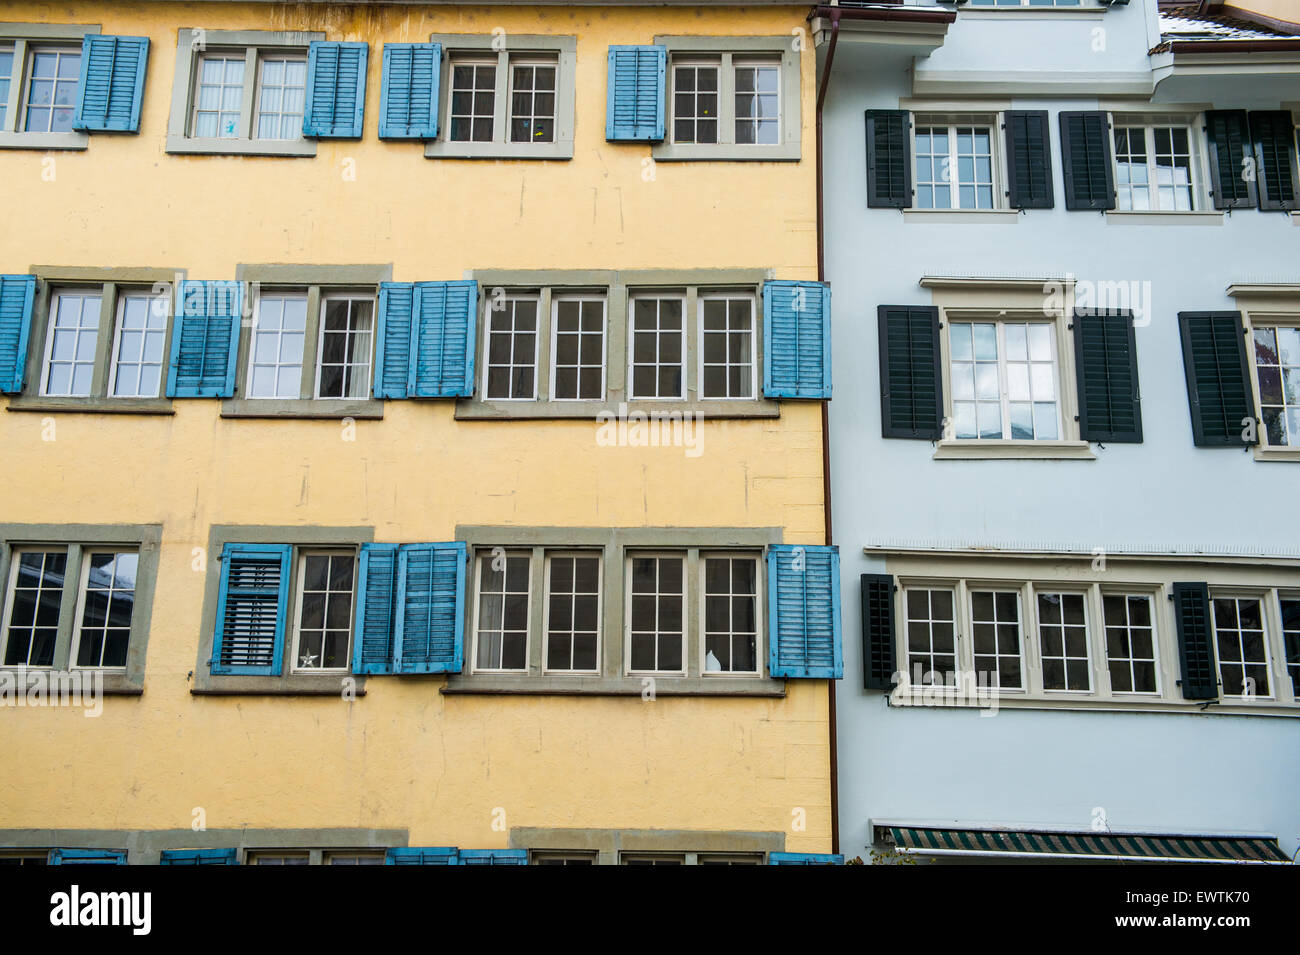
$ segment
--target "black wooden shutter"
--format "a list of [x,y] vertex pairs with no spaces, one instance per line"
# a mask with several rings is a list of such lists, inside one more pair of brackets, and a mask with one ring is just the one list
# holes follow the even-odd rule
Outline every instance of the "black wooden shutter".
[[912,192],[910,146],[910,112],[905,110],[866,110],[866,147],[868,207],[910,208]]
[[1216,699],[1219,695],[1207,583],[1173,583],[1173,585],[1173,596],[1180,655],[1182,696],[1186,699],[1195,700]]
[[1006,148],[1008,160],[1008,203],[1013,208],[1052,208],[1054,203],[1048,111],[1010,111],[1005,114]]
[[1206,112],[1206,131],[1209,147],[1211,185],[1214,207],[1218,209],[1251,208],[1256,206],[1256,176],[1247,174],[1246,158],[1253,154],[1248,116],[1245,110],[1213,110]]
[[941,438],[943,421],[938,309],[931,306],[899,306],[883,305],[878,307],[878,317],[883,437],[935,440]]
[[1066,208],[1074,210],[1107,210],[1115,208],[1115,197],[1111,159],[1110,125],[1107,112],[1101,111],[1061,111],[1060,116],[1061,146]]
[[1085,440],[1119,443],[1141,443],[1143,439],[1134,324],[1131,312],[1098,314],[1076,311],[1073,321],[1076,370],[1079,399],[1079,420],[1081,437]]
[[1297,197],[1297,161],[1294,129],[1290,113],[1286,111],[1253,111],[1248,115],[1256,164],[1258,202],[1260,210],[1295,210],[1300,208]]
[[894,577],[886,574],[861,574],[864,688],[889,690],[893,686],[895,669],[894,656]]
[[1243,435],[1246,419],[1257,420],[1244,340],[1244,329],[1240,312],[1183,312],[1178,314],[1194,439],[1196,446],[1244,446],[1248,444]]

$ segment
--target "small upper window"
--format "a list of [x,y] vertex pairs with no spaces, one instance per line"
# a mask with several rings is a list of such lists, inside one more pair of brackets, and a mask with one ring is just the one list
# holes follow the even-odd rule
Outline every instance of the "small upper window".
[[1193,211],[1197,209],[1195,167],[1192,131],[1186,125],[1121,125],[1117,117],[1114,132],[1115,183],[1118,209],[1130,211]]
[[81,67],[81,47],[56,48],[32,47],[28,55],[28,81],[22,129],[28,132],[71,132],[79,91]]
[[[302,139],[306,81],[306,55],[300,51],[276,51],[260,52],[256,50],[217,51],[205,53],[197,59],[192,100],[193,112],[190,135],[196,138],[280,140],[290,141]],[[246,85],[255,80],[254,97],[245,96]]]

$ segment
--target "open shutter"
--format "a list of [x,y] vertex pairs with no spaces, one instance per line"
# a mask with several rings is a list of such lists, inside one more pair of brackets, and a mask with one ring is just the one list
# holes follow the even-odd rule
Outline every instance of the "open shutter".
[[398,555],[397,627],[395,637],[393,672],[405,674],[432,673],[460,673],[463,661],[464,599],[468,550],[464,542],[403,544]]
[[71,849],[54,848],[49,852],[49,865],[127,865],[127,855],[125,850]]
[[453,847],[399,847],[388,849],[385,854],[385,865],[458,865],[458,850]]
[[368,44],[363,42],[312,41],[308,49],[307,76],[303,122],[303,136],[317,138],[360,139],[362,135],[368,54]]
[[399,545],[391,543],[368,543],[361,546],[354,634],[353,673],[358,674],[392,673],[394,655]]
[[149,45],[148,37],[99,35],[86,35],[83,40],[81,64],[80,91],[73,121],[74,130],[138,132]]
[[910,112],[905,110],[874,110],[866,110],[867,201],[869,207],[909,208],[912,203],[912,190],[910,144]]
[[1073,329],[1079,401],[1079,419],[1081,436],[1084,440],[1117,443],[1142,443],[1142,426],[1134,325],[1131,313],[1095,314],[1076,312],[1073,321]]
[[171,850],[162,850],[159,865],[237,865],[237,850],[231,847],[223,849]]
[[383,48],[381,102],[378,134],[381,139],[400,139],[431,140],[437,138],[438,128],[442,47],[436,43],[386,43]]
[[407,394],[412,397],[468,397],[473,395],[477,316],[477,283],[473,281],[418,282],[414,288],[412,361],[408,374]]
[[1257,418],[1244,339],[1244,328],[1240,312],[1180,312],[1180,331],[1194,439],[1196,446],[1246,447],[1246,429]]
[[768,864],[773,865],[844,865],[844,855],[837,854],[799,853],[773,852],[769,854]]
[[842,656],[838,548],[830,546],[793,545],[771,545],[767,552],[769,672],[772,677],[820,679],[839,679],[843,669]]
[[518,849],[476,850],[462,850],[458,853],[460,865],[527,865],[527,850]]
[[233,397],[235,371],[242,309],[241,282],[185,280],[179,285],[166,392],[168,397]]
[[884,437],[937,440],[942,436],[943,409],[939,314],[937,307],[880,305],[878,309],[878,325],[882,412],[882,433]]
[[409,397],[408,386],[411,368],[412,322],[414,298],[414,283],[383,282],[380,286],[378,306],[378,321],[374,393],[376,398],[400,399]]
[[662,141],[665,137],[665,101],[666,47],[657,45],[627,46],[611,45],[608,52],[607,105],[607,141]]
[[1297,199],[1297,160],[1294,129],[1291,114],[1287,111],[1253,111],[1248,115],[1256,164],[1258,204],[1261,210],[1300,210],[1300,203]]
[[279,675],[285,630],[292,547],[287,545],[245,544],[227,543],[223,551],[211,670],[212,674]]
[[864,686],[868,689],[891,689],[894,683],[895,665],[894,596],[895,583],[892,574],[862,574],[860,580],[861,586]]
[[1210,163],[1211,189],[1214,205],[1218,209],[1251,208],[1256,206],[1256,176],[1247,174],[1248,156],[1253,164],[1251,137],[1247,111],[1243,110],[1212,110],[1206,112],[1206,130]]
[[1180,657],[1182,694],[1185,699],[1198,700],[1218,699],[1219,694],[1209,601],[1208,587],[1206,583],[1181,583],[1175,582],[1172,591]]
[[0,393],[17,394],[22,391],[24,380],[32,312],[37,278],[32,275],[0,275]]
[[1013,208],[1052,208],[1054,203],[1048,111],[1008,111],[1005,115],[1005,133],[1008,164],[1009,205]]
[[831,395],[831,306],[829,286],[817,282],[769,280],[763,286],[764,322],[764,395],[769,398],[829,399]]
[[1108,210],[1116,208],[1111,159],[1110,128],[1108,114],[1103,111],[1062,111],[1059,116],[1066,208],[1073,210]]

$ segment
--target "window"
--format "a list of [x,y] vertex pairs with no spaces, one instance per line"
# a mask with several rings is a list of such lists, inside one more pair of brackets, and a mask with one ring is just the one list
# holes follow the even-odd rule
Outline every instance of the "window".
[[9,666],[49,667],[53,665],[67,561],[67,549],[25,550],[16,552],[12,561],[6,602],[4,665]]
[[1051,6],[1066,7],[1080,6],[1081,0],[971,0],[972,6],[1021,7]]
[[113,347],[111,396],[116,397],[156,398],[161,395],[169,304],[167,297],[141,292],[125,292],[119,296],[117,310],[117,332]]
[[755,62],[747,60],[735,62],[735,140],[737,144],[777,145],[780,140],[779,63],[766,61]]
[[329,852],[325,854],[324,861],[326,865],[347,865],[360,866],[383,865],[385,861],[384,852]]
[[714,853],[706,854],[702,853],[697,856],[697,865],[761,865],[763,861],[761,855],[745,854],[747,855]]
[[99,290],[68,290],[55,293],[51,309],[52,318],[48,335],[42,394],[52,396],[86,397],[91,396],[102,298]]
[[319,349],[316,396],[320,398],[342,398],[365,399],[371,394],[371,357],[373,353],[373,318],[374,302],[372,298],[339,295],[324,297]]
[[546,670],[551,671],[574,672],[593,672],[599,669],[598,656],[600,625],[600,557],[584,555],[548,555],[547,561],[546,658]]
[[956,625],[954,595],[950,589],[906,588],[904,595],[904,627],[907,641],[906,670],[909,681],[916,685],[941,685],[949,680],[949,674],[956,674]]
[[299,555],[297,633],[294,654],[297,669],[305,671],[347,671],[350,666],[350,638],[352,630],[355,556],[352,552],[306,552]]
[[599,400],[604,399],[605,351],[605,300],[603,296],[566,295],[553,297],[553,343],[552,398],[557,401],[578,399]]
[[949,331],[952,395],[955,436],[959,439],[1055,440],[1062,436],[1054,324],[1047,322],[997,322],[952,322]]
[[534,142],[549,143],[555,141],[556,67],[552,61],[511,61],[510,138],[512,142]]
[[527,662],[531,576],[530,557],[526,554],[486,553],[479,557],[479,577],[476,637],[476,669],[494,671],[521,671],[526,669]]
[[703,595],[704,671],[708,673],[752,673],[758,671],[758,560],[749,556],[710,555],[702,558],[704,581]]
[[10,87],[12,80],[14,53],[12,49],[0,49],[0,129],[5,128],[5,121]]
[[1271,697],[1269,677],[1269,659],[1265,634],[1261,600],[1254,598],[1221,597],[1212,595],[1211,605],[1214,624],[1215,640],[1222,690],[1225,697]]
[[666,865],[670,866],[685,865],[685,859],[682,854],[651,853],[623,853],[620,858],[621,864],[632,866]]
[[685,594],[684,556],[677,555],[634,554],[628,558],[628,585],[629,669],[634,672],[661,672],[680,673],[684,671],[684,640]]
[[1037,612],[1043,690],[1086,691],[1091,690],[1091,681],[1087,626],[1084,594],[1037,592]]
[[545,851],[535,850],[531,855],[531,864],[536,865],[561,866],[568,865],[596,865],[596,854],[592,852],[570,853],[559,851]]
[[684,397],[684,328],[683,321],[684,299],[679,296],[664,297],[647,295],[632,298],[630,398],[680,399]]
[[918,117],[915,132],[916,207],[923,209],[995,209],[998,205],[998,193],[995,184],[993,124],[948,124],[930,123],[923,117]]
[[538,297],[513,295],[499,302],[491,301],[488,306],[488,332],[485,392],[488,399],[522,400],[533,399],[536,395],[536,378],[538,335]]
[[1268,446],[1300,446],[1300,328],[1287,326],[1253,325],[1254,352],[1264,436]]
[[81,47],[30,47],[28,69],[29,81],[26,92],[23,130],[29,132],[72,132],[72,124],[79,93],[81,66]]
[[999,689],[1023,689],[1020,617],[1020,593],[1015,591],[976,591],[971,593],[971,602],[974,668],[980,679],[987,678],[987,686]]
[[1122,594],[1105,594],[1102,601],[1104,616],[1106,654],[1112,693],[1143,693],[1154,694],[1159,692],[1157,650],[1151,610],[1151,597],[1144,595]]
[[44,866],[48,864],[48,851],[28,854],[18,853],[8,853],[0,854],[0,866]]
[[496,60],[473,60],[467,59],[454,61],[451,68],[451,90],[449,116],[450,123],[449,138],[455,142],[492,142],[495,107]]
[[1293,695],[1300,698],[1300,599],[1284,598],[1279,601],[1284,647],[1286,671],[1290,678]]
[[277,865],[281,866],[294,865],[310,865],[310,853],[249,852],[248,864],[255,865]]
[[302,136],[306,83],[306,59],[302,56],[267,56],[259,60],[260,73],[257,120],[257,138],[292,140]]
[[241,134],[240,117],[242,104],[245,58],[243,53],[227,55],[209,54],[199,58],[192,130],[192,135],[198,137],[238,138]]
[[253,326],[248,394],[250,398],[298,398],[300,393],[306,321],[307,299],[305,294],[273,294],[263,293],[258,296],[256,319]]
[[77,667],[91,668],[125,668],[134,607],[139,558],[136,551],[108,550],[90,550],[83,553],[79,603],[75,619],[79,621],[75,649],[71,655]]
[[1191,129],[1184,125],[1125,126],[1117,116],[1114,128],[1117,206],[1120,210],[1139,211],[1192,211],[1197,208],[1196,193],[1198,186],[1194,172],[1194,160]]
[[700,295],[701,328],[701,397],[726,399],[755,397],[757,384],[754,339],[754,298],[747,296],[731,296],[720,294]]
[[687,61],[673,66],[673,137],[676,142],[694,144],[716,144],[718,140],[718,124],[719,68],[716,63],[694,64]]

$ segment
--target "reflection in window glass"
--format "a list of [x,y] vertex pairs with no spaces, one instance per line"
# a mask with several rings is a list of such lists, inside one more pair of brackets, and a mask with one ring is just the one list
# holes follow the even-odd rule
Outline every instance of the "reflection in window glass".
[[261,139],[293,140],[301,137],[303,129],[303,116],[305,103],[306,63],[302,58],[266,57],[260,61],[260,90],[258,104],[257,137]]
[[511,78],[511,142],[536,142],[549,143],[554,141],[555,117],[556,66],[552,65],[512,63]]
[[66,566],[66,550],[52,551],[20,551],[13,562],[7,602],[6,642],[4,666],[51,666],[53,662]]
[[12,78],[14,54],[12,50],[0,50],[0,129],[4,128],[9,91]]
[[951,376],[955,437],[962,439],[1054,440],[1060,437],[1056,379],[1054,328],[1048,323],[954,323],[950,325]]
[[81,50],[50,50],[34,49],[29,58],[30,81],[28,85],[27,105],[24,129],[29,132],[71,132],[78,95],[81,66]]
[[1270,697],[1268,660],[1262,612],[1261,601],[1254,598],[1215,598],[1211,601],[1223,696],[1258,697]]
[[1088,691],[1091,687],[1086,621],[1083,595],[1066,593],[1038,593],[1036,602],[1041,656],[1043,688],[1049,690]]
[[918,208],[992,209],[994,205],[992,133],[987,126],[919,126],[916,131],[916,195]]
[[1255,326],[1253,333],[1255,360],[1259,386],[1261,410],[1266,444],[1278,446],[1300,446],[1300,328],[1281,326]]
[[455,142],[491,142],[493,137],[496,72],[495,62],[456,62],[452,64],[451,75],[449,139]]
[[757,561],[749,557],[712,556],[704,560],[705,672],[757,673]]
[[1151,599],[1144,595],[1127,595],[1107,594],[1103,596],[1103,605],[1107,661],[1112,691],[1118,693],[1155,693],[1157,689],[1157,667],[1154,631],[1151,614]]
[[66,291],[57,293],[53,302],[44,394],[51,396],[69,396],[86,397],[91,395],[102,297],[100,292],[78,292]]
[[134,603],[139,554],[131,552],[93,552],[88,554],[79,633],[76,665],[82,667],[125,667]]
[[973,634],[973,657],[977,679],[981,685],[993,688],[1022,689],[1019,596],[1017,592],[973,591],[971,595]]
[[1117,127],[1114,132],[1117,203],[1120,210],[1190,211],[1194,208],[1191,151],[1188,128],[1175,126]]
[[251,362],[248,396],[254,398],[300,398],[306,317],[306,296],[301,294],[263,294],[259,296],[257,316],[252,332],[250,347]]
[[737,144],[777,144],[779,140],[779,67],[774,64],[760,64],[756,65],[737,63],[735,67],[735,140]]
[[687,65],[674,67],[673,74],[674,93],[673,98],[673,140],[679,143],[716,144],[718,140],[718,67],[714,65]]

